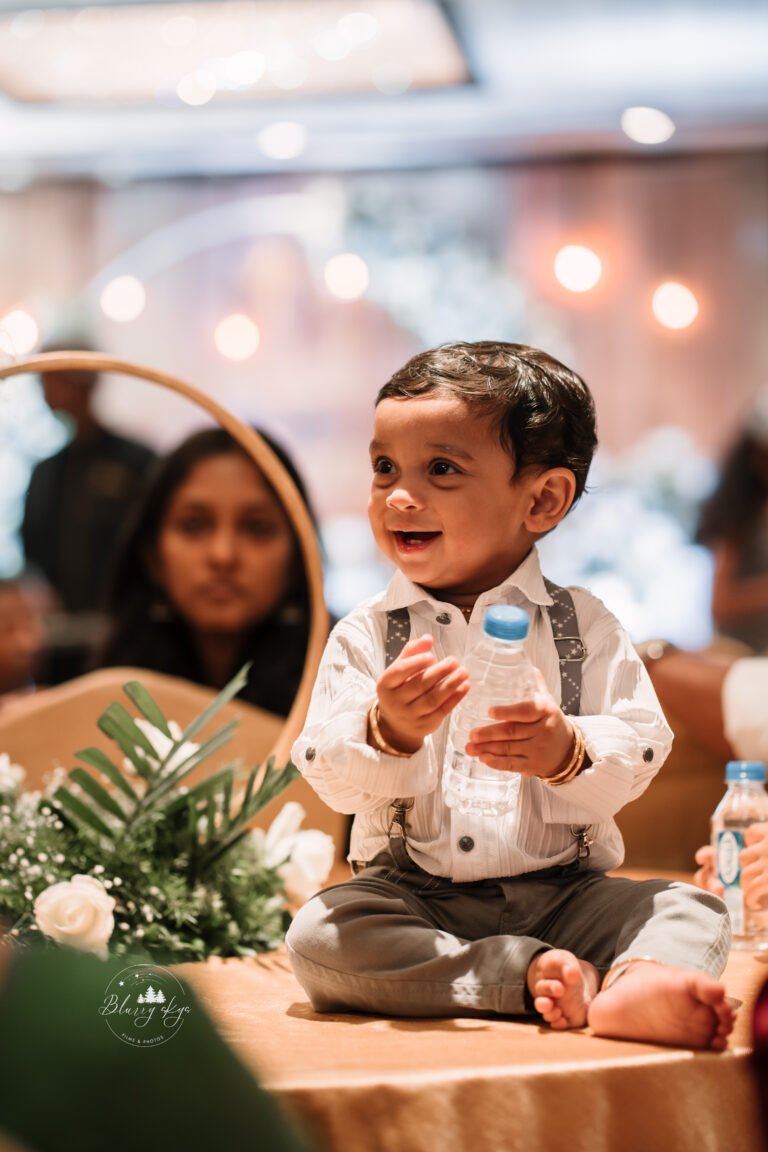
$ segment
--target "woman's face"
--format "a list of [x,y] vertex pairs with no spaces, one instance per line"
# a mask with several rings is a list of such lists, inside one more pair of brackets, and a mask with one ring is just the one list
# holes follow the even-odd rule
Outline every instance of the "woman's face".
[[160,526],[151,573],[178,614],[195,630],[206,633],[240,632],[266,619],[279,607],[292,583],[297,562],[293,533],[284,509],[252,463],[236,453],[209,457],[195,465],[172,497]]

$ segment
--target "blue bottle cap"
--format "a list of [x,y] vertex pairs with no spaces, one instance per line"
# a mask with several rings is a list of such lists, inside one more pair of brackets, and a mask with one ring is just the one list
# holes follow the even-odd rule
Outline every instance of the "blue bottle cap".
[[760,761],[733,760],[726,763],[726,783],[737,781],[749,781],[766,782],[766,767],[764,762]]
[[483,628],[486,634],[495,638],[506,640],[524,640],[528,633],[529,619],[527,612],[521,608],[509,605],[495,605],[486,610],[483,623]]

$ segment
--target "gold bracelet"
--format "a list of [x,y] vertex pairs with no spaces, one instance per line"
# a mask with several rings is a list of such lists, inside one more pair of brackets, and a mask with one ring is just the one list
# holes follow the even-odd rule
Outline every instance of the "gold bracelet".
[[580,731],[576,726],[571,723],[571,727],[573,742],[571,751],[567,759],[555,773],[548,777],[543,777],[544,781],[548,783],[559,783],[567,779],[578,761],[579,755],[583,748],[583,741],[580,741]]
[[414,753],[399,750],[387,742],[382,735],[379,722],[380,718],[379,707],[378,701],[375,701],[368,713],[368,722],[372,739],[377,750],[391,756],[402,758],[409,757]]
[[565,766],[552,776],[543,778],[544,783],[554,786],[560,786],[575,778],[583,769],[586,756],[586,743],[582,732],[578,725],[572,724],[574,739],[574,746],[572,754]]

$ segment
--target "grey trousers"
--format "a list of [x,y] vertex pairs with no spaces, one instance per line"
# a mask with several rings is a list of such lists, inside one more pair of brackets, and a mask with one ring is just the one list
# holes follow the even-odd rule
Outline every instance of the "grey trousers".
[[652,958],[670,965],[719,975],[725,966],[730,942],[730,924],[723,902],[712,894],[683,883],[660,880],[637,881],[614,877],[573,864],[516,877],[461,883],[429,875],[399,850],[396,859],[385,851],[352,879],[328,888],[310,900],[297,914],[286,937],[291,964],[314,1009],[320,1012],[362,1011],[385,1015],[419,1017],[513,1015],[534,1011],[525,978],[534,956],[551,947],[566,949],[594,965],[602,977],[615,962],[632,957]]

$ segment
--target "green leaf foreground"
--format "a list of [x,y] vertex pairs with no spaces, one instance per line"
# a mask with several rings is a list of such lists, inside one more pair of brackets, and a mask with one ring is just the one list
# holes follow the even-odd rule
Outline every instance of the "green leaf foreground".
[[[114,916],[118,925],[109,946],[118,955],[143,949],[169,960],[201,959],[208,955],[250,955],[279,943],[286,923],[279,872],[265,866],[258,841],[248,836],[253,818],[300,775],[292,762],[276,768],[274,758],[245,770],[237,760],[217,767],[206,777],[187,787],[186,778],[231,739],[238,720],[223,724],[178,762],[171,763],[240,691],[247,681],[247,665],[175,740],[170,723],[148,691],[135,680],[122,685],[125,695],[141,716],[172,742],[162,759],[123,703],[111,703],[98,720],[98,726],[117,748],[111,755],[92,746],[75,753],[82,766],[74,767],[50,799],[41,801],[35,815],[7,823],[0,845],[5,851],[22,851],[31,834],[48,859],[65,860],[55,877],[58,881],[81,871],[109,880],[108,888],[117,901]],[[20,883],[0,892],[0,913],[17,917],[17,925],[29,924],[29,891]],[[35,896],[53,880],[50,874],[32,885]]]

